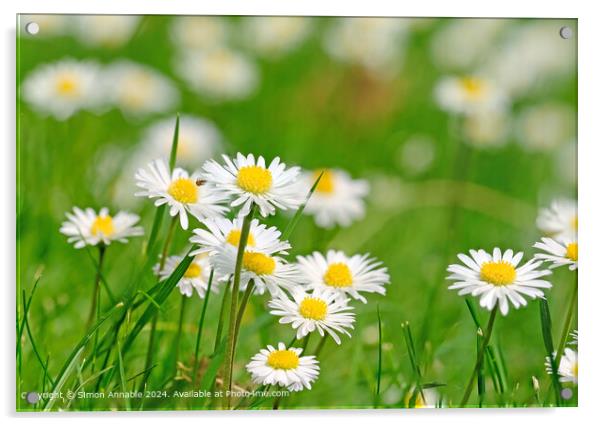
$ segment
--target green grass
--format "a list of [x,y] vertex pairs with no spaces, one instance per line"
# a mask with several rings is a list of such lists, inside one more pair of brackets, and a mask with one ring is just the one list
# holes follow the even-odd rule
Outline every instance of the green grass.
[[[312,390],[289,395],[280,402],[280,408],[356,408],[412,406],[419,391],[434,388],[445,405],[458,406],[475,364],[478,329],[485,324],[488,313],[475,303],[467,309],[462,298],[447,289],[446,266],[456,261],[455,254],[475,248],[507,247],[533,255],[532,245],[540,236],[534,224],[538,208],[559,194],[576,197],[576,188],[556,173],[554,152],[529,152],[522,149],[513,134],[508,144],[496,150],[476,150],[449,136],[449,117],[434,104],[431,88],[444,73],[433,66],[428,53],[430,36],[445,24],[441,19],[410,37],[403,74],[389,83],[373,79],[359,68],[336,63],[323,52],[320,37],[328,19],[317,19],[315,32],[299,49],[277,61],[257,59],[262,79],[257,93],[242,102],[216,104],[204,101],[178,80],[170,66],[176,55],[167,35],[168,17],[146,17],[131,43],[115,50],[88,49],[70,37],[20,40],[18,51],[18,81],[40,64],[65,57],[94,58],[107,63],[117,58],[128,58],[151,65],[176,81],[182,94],[181,106],[164,117],[188,114],[203,116],[215,122],[225,137],[227,153],[250,152],[308,168],[339,167],[371,182],[366,218],[347,228],[329,232],[320,231],[308,216],[277,215],[265,221],[285,230],[290,222],[291,257],[333,247],[351,254],[369,252],[387,266],[392,277],[386,296],[370,295],[367,304],[353,303],[357,317],[351,339],[344,337],[340,347],[328,340],[320,352],[321,373]],[[160,286],[150,272],[169,227],[163,208],[156,209],[149,200],[142,200],[134,210],[142,219],[146,237],[110,245],[106,252],[101,277],[100,319],[89,329],[86,324],[97,266],[96,251],[75,250],[57,230],[72,206],[121,209],[113,199],[122,162],[117,156],[108,173],[98,159],[108,146],[124,151],[134,146],[157,116],[130,121],[113,108],[100,116],[83,111],[64,123],[40,116],[24,102],[19,104],[17,222],[17,409],[21,411],[133,409],[168,410],[221,408],[219,398],[173,398],[171,391],[212,390],[226,357],[230,299],[226,299],[225,320],[220,321],[223,289],[206,303],[196,296],[189,300],[182,321],[178,358],[198,386],[173,376],[173,343],[178,331],[181,295],[172,289],[187,266],[185,262]],[[551,276],[544,337],[537,301],[497,319],[479,379],[468,405],[499,406],[555,405],[552,376],[545,373],[544,362],[550,351],[548,340],[561,341],[568,301],[576,284],[576,274],[560,268]],[[290,341],[295,333],[267,312],[267,296],[252,296],[242,319],[233,369],[233,385],[254,389],[243,366],[264,345]],[[21,391],[136,392],[147,376],[146,390],[170,392],[155,398],[47,400],[31,406],[20,397]],[[416,176],[399,166],[399,147],[414,134],[430,135],[436,152],[431,168]],[[514,109],[544,101],[561,101],[576,108],[576,77],[555,82],[515,103]],[[189,232],[176,230],[169,254],[187,252]],[[145,367],[151,318],[158,315],[152,366]],[[273,398],[243,401],[242,407],[272,409]],[[313,354],[321,340],[313,335],[306,351]],[[541,382],[541,401],[531,385],[533,375]],[[96,330],[99,334],[93,364],[91,354]],[[577,405],[576,396],[563,404]]]

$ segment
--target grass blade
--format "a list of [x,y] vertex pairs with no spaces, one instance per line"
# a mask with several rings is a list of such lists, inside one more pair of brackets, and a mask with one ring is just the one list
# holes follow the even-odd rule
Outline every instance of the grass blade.
[[381,384],[382,362],[382,324],[379,305],[377,304],[378,331],[378,359],[376,380],[376,384],[375,399],[374,408],[377,408],[380,392]]
[[289,222],[282,235],[282,240],[288,240],[293,231],[297,224],[304,210],[307,203],[311,197],[320,181],[325,171],[322,171],[311,187],[305,200],[299,207]]
[[561,406],[562,401],[560,397],[561,389],[558,372],[558,364],[554,352],[554,347],[553,343],[551,319],[548,304],[546,299],[539,299],[540,316],[542,331],[542,335],[547,356],[550,362],[552,373],[552,379],[556,404],[557,406]]
[[212,285],[214,275],[214,271],[215,270],[211,269],[208,281],[207,289],[205,295],[205,299],[203,305],[198,327],[195,346],[195,350],[193,370],[193,384],[196,385],[197,381],[197,377],[199,358],[200,343],[201,341],[205,317],[209,299],[210,298]]

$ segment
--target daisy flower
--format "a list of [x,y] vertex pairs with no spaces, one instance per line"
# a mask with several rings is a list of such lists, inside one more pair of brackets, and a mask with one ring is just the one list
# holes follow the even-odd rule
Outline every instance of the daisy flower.
[[350,226],[353,221],[363,218],[365,213],[364,198],[368,193],[370,185],[364,180],[353,180],[346,171],[334,169],[327,169],[304,173],[302,180],[308,192],[321,173],[322,176],[312,195],[305,206],[304,214],[313,215],[317,225],[324,228],[331,228],[336,225],[345,226]]
[[577,205],[576,201],[567,199],[557,199],[552,202],[549,208],[544,208],[540,210],[536,223],[538,228],[547,235],[552,237],[575,238],[578,232],[578,224]]
[[548,270],[537,270],[544,262],[533,259],[518,268],[518,265],[523,257],[523,252],[515,253],[511,250],[507,250],[502,254],[501,250],[496,247],[492,255],[482,250],[470,250],[470,256],[463,254],[457,254],[463,264],[451,264],[446,270],[452,274],[446,278],[455,282],[447,288],[454,290],[458,289],[461,296],[468,294],[475,296],[480,296],[480,305],[491,311],[498,304],[503,316],[509,312],[509,300],[515,308],[527,305],[524,295],[534,298],[545,298],[542,289],[553,287],[551,283],[541,278],[552,273]]
[[[183,276],[177,284],[181,294],[191,298],[194,288],[201,299],[204,298],[208,287],[211,267],[207,256],[195,256],[188,268],[185,272]],[[160,269],[160,264],[155,265],[153,270],[158,277],[163,280],[168,278],[172,274],[183,259],[183,256],[169,256],[165,261],[164,269]],[[212,291],[217,292],[215,284],[213,281],[212,287]]]
[[[301,278],[295,264],[288,263],[282,257],[248,248],[243,255],[240,282],[240,288],[243,292],[252,279],[255,285],[254,294],[264,294],[267,289],[271,295],[279,295],[285,289],[290,290],[301,283]],[[212,256],[212,262],[219,277],[234,275],[237,253],[237,249],[231,245],[227,244],[221,248],[215,256]]]
[[85,45],[111,48],[116,48],[122,46],[130,40],[137,28],[141,17],[133,15],[81,15],[71,18],[75,20],[74,25],[76,35]]
[[242,54],[224,47],[217,47],[212,49],[194,50],[189,50],[183,53],[176,63],[176,70],[182,79],[187,82],[191,89],[206,97],[215,101],[236,100],[245,98],[252,94],[258,84],[258,70],[255,64]]
[[29,103],[39,112],[52,115],[58,120],[65,120],[82,109],[94,109],[98,107],[104,102],[104,98],[100,68],[95,62],[85,61],[78,61],[71,59],[66,59],[61,61],[40,66],[28,75],[22,85],[21,92],[23,99]]
[[329,289],[314,289],[312,293],[308,293],[297,286],[292,292],[292,301],[287,294],[282,293],[269,302],[268,306],[272,309],[271,314],[282,317],[278,323],[285,324],[291,324],[293,328],[297,330],[296,339],[300,339],[317,330],[320,335],[324,336],[326,331],[338,345],[342,342],[337,333],[342,333],[351,336],[347,329],[353,329],[353,324],[355,320],[352,307],[348,305],[349,299],[341,298],[338,293]]
[[227,41],[229,29],[227,20],[222,17],[210,16],[178,16],[173,18],[170,33],[172,39],[176,47],[189,50],[194,49],[205,49],[217,46],[224,45]]
[[506,97],[502,91],[496,87],[494,83],[484,78],[473,76],[466,76],[464,77],[445,77],[435,86],[435,97],[437,102],[442,109],[450,113],[459,114],[470,114],[486,110],[499,110],[503,109],[506,103]]
[[174,85],[167,77],[147,66],[124,60],[110,65],[106,71],[107,92],[109,100],[128,115],[140,116],[146,114],[156,114],[168,111],[178,102],[179,98],[178,92]]
[[[242,227],[244,218],[240,217],[233,220],[219,217],[204,220],[203,223],[207,229],[198,228],[193,230],[194,235],[190,239],[191,243],[200,246],[190,254],[208,253],[210,255],[215,255],[225,246],[230,246],[236,250],[239,246]],[[286,241],[280,241],[281,233],[276,227],[268,227],[264,224],[260,224],[257,219],[252,219],[246,247],[250,249],[272,254],[276,253],[280,255],[288,254],[287,250],[292,246]]]
[[362,296],[359,292],[386,294],[385,285],[391,281],[386,267],[379,267],[383,264],[367,254],[348,257],[341,251],[329,250],[326,255],[316,252],[310,255],[297,257],[299,271],[303,274],[309,287],[315,289],[330,289],[342,296],[348,295],[367,304],[366,298]]
[[568,266],[570,270],[576,270],[578,267],[578,243],[575,241],[571,241],[565,238],[562,238],[558,240],[544,237],[541,241],[534,244],[534,247],[544,251],[546,253],[537,253],[534,257],[541,260],[551,262],[550,268],[554,268],[566,265]]
[[317,378],[319,374],[319,363],[314,356],[300,356],[303,350],[299,348],[292,347],[287,349],[286,345],[280,341],[277,349],[270,345],[252,357],[251,361],[246,366],[247,371],[251,374],[254,383],[265,385],[276,385],[285,387],[290,391],[295,392],[303,390],[304,388],[311,389],[312,384]]
[[227,209],[219,203],[224,202],[224,197],[220,194],[211,190],[208,186],[204,185],[198,174],[189,175],[184,169],[176,168],[170,174],[164,160],[155,160],[149,164],[147,168],[140,168],[135,176],[137,186],[143,189],[134,195],[139,196],[145,196],[152,199],[156,197],[155,206],[166,204],[169,206],[169,214],[173,217],[179,215],[181,225],[184,230],[188,229],[188,212],[199,220],[224,214]]
[[245,40],[253,50],[264,56],[274,58],[289,52],[299,46],[306,38],[309,34],[311,29],[311,18],[303,17],[294,17],[270,16],[268,17],[246,17],[243,23],[243,33],[246,35]]
[[567,343],[570,345],[578,346],[578,330],[575,330],[570,333],[571,340]]
[[118,212],[114,217],[110,215],[108,208],[101,208],[98,214],[91,208],[81,209],[75,206],[72,213],[66,213],[67,219],[60,228],[60,232],[68,237],[68,242],[73,243],[76,249],[82,248],[87,245],[95,246],[100,244],[109,245],[114,241],[126,243],[130,237],[143,235],[143,228],[134,225],[139,221],[139,216],[126,212]]
[[211,159],[203,165],[203,178],[213,185],[221,192],[235,198],[231,205],[234,207],[242,205],[240,215],[244,216],[248,214],[253,203],[258,206],[260,214],[265,217],[274,214],[277,207],[284,210],[297,208],[304,200],[305,195],[296,182],[300,171],[299,167],[291,167],[287,169],[284,163],[281,163],[279,157],[274,158],[267,168],[264,159],[261,155],[256,160],[252,153],[245,157],[239,152],[234,160],[224,155],[225,166],[223,166]]
[[[578,352],[570,348],[565,348],[564,353],[560,360],[558,367],[558,373],[560,382],[578,384]],[[546,361],[545,364],[547,373],[552,375],[552,369],[550,357],[546,357]]]

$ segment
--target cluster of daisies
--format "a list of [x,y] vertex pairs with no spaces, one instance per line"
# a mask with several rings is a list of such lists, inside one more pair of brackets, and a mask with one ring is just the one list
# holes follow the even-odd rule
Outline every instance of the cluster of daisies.
[[[317,222],[325,226],[346,225],[364,214],[363,196],[369,191],[365,181],[354,181],[344,172],[337,170],[302,171],[299,167],[288,167],[276,157],[268,165],[263,157],[239,154],[234,157],[223,156],[223,162],[208,159],[198,171],[191,173],[179,167],[170,171],[164,160],[155,160],[137,171],[135,178],[139,191],[134,195],[153,199],[155,206],[165,205],[173,221],[185,231],[193,227],[190,238],[192,261],[177,285],[182,295],[190,297],[196,292],[200,298],[206,297],[212,275],[211,291],[217,291],[229,284],[235,272],[238,250],[243,247],[239,289],[257,295],[269,294],[268,308],[281,324],[290,324],[297,340],[307,338],[314,332],[341,345],[341,335],[351,336],[355,318],[351,300],[367,301],[365,293],[385,294],[390,278],[386,268],[377,260],[366,254],[346,255],[343,251],[330,250],[325,254],[316,252],[289,260],[290,244],[276,227],[263,224],[260,220],[281,211],[294,211],[304,205],[306,212],[315,216]],[[253,381],[263,385],[278,385],[295,392],[310,387],[319,375],[318,361],[312,356],[302,355],[303,349],[279,343],[262,350],[246,365]],[[91,209],[74,208],[61,230],[77,248],[87,245],[108,245],[113,241],[125,242],[128,237],[142,235],[142,229],[136,225],[139,216],[123,212],[112,217],[105,207],[97,214]],[[170,255],[153,268],[160,280],[171,275],[184,258],[179,255]],[[256,211],[260,217],[251,219],[246,245],[241,240],[244,219]]]
[[[471,295],[479,298],[480,306],[489,310],[498,309],[504,316],[508,314],[510,307],[519,308],[527,305],[527,299],[545,298],[544,290],[553,287],[546,277],[552,274],[552,269],[566,265],[569,270],[578,270],[578,256],[577,229],[578,225],[577,206],[575,200],[559,199],[552,202],[551,206],[541,210],[537,219],[537,226],[546,236],[533,245],[541,252],[536,253],[533,258],[521,264],[524,256],[524,252],[515,252],[510,249],[503,251],[496,247],[491,254],[482,249],[470,250],[468,254],[457,254],[461,264],[452,264],[447,269],[450,274],[447,279],[454,282],[448,289],[458,290],[459,295]],[[559,374],[563,380],[577,382],[577,351],[567,347],[559,363]]]

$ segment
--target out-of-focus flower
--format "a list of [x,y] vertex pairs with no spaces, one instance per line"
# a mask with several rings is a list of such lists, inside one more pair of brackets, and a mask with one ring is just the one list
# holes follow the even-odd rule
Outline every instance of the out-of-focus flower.
[[337,225],[348,227],[353,221],[361,219],[365,214],[364,197],[369,193],[369,183],[364,180],[353,180],[346,171],[338,169],[327,169],[307,172],[302,176],[302,183],[308,192],[318,177],[323,174],[312,195],[305,206],[304,213],[313,216],[316,224],[321,227],[331,228]]
[[[47,37],[65,35],[69,29],[67,16],[55,14],[37,14],[35,15],[20,15],[19,20],[21,27],[20,35],[31,37],[31,36],[40,37]],[[30,35],[25,29],[26,25],[30,23],[36,23],[39,27],[39,32],[34,35]]]
[[576,138],[576,131],[575,127],[576,115],[576,111],[571,107],[567,105],[555,103],[545,103],[543,104],[531,106],[522,111],[517,121],[517,138],[519,143],[526,149],[532,151],[540,151],[551,150]]
[[507,20],[501,19],[458,19],[454,18],[433,36],[431,44],[431,54],[436,65],[447,70],[464,72],[478,67],[486,55],[492,51],[492,46],[508,24]]
[[568,199],[556,199],[551,203],[550,207],[541,209],[536,220],[537,226],[542,232],[548,236],[555,238],[566,238],[576,242],[578,230],[578,214],[576,201]]
[[110,215],[108,208],[102,208],[98,214],[91,208],[83,210],[77,207],[73,207],[73,213],[66,214],[68,220],[63,223],[59,231],[68,237],[68,242],[73,243],[76,249],[82,248],[87,245],[93,246],[101,244],[109,245],[114,241],[126,243],[130,237],[143,235],[143,228],[134,225],[139,221],[139,216],[122,211],[117,213],[114,217]]
[[226,156],[222,156],[226,165],[221,165],[214,160],[207,161],[203,166],[202,177],[224,195],[235,197],[231,204],[233,207],[242,206],[239,215],[248,215],[252,204],[256,204],[262,217],[275,214],[277,208],[284,210],[297,208],[303,201],[304,196],[297,183],[297,178],[300,172],[299,167],[291,167],[287,169],[285,164],[281,162],[279,157],[274,158],[267,168],[263,156],[255,158],[253,154],[243,155],[239,152],[233,160]]
[[534,247],[544,251],[546,253],[538,253],[533,257],[546,261],[551,262],[550,268],[555,268],[561,266],[568,265],[570,270],[576,270],[578,267],[578,245],[577,241],[573,241],[563,238],[558,241],[554,239],[545,237],[539,242],[535,243]]
[[328,54],[341,62],[360,65],[371,71],[376,75],[389,78],[394,77],[402,65],[405,48],[405,41],[407,30],[407,22],[398,18],[339,18],[333,22],[326,34],[324,41],[324,46]]
[[437,408],[440,404],[440,396],[437,391],[433,388],[422,389],[416,393],[415,398],[412,405],[411,403],[414,396],[415,388],[413,388],[405,395],[404,402],[406,407],[419,408]]
[[[560,382],[578,384],[578,352],[570,348],[565,348],[564,353],[560,360],[558,367],[558,372]],[[551,361],[549,357],[546,357],[545,366],[548,374],[553,374],[552,369]]]
[[277,57],[294,49],[300,45],[310,33],[311,27],[311,18],[305,17],[248,17],[243,19],[243,26],[244,42],[252,49],[262,55],[268,57]]
[[298,340],[317,330],[320,336],[330,335],[338,345],[341,341],[337,332],[351,336],[347,329],[353,329],[353,324],[355,320],[352,307],[348,305],[349,299],[341,298],[338,293],[328,289],[316,289],[309,293],[299,286],[291,292],[292,300],[288,295],[283,293],[271,300],[268,305],[272,309],[271,314],[281,317],[278,323],[285,324],[291,324],[296,331]]
[[397,162],[400,168],[409,175],[418,175],[428,170],[435,158],[435,145],[433,141],[429,136],[421,135],[411,135],[399,148],[397,158]]
[[551,288],[553,284],[541,278],[552,273],[548,269],[538,270],[543,261],[532,259],[520,267],[518,265],[523,257],[523,252],[514,253],[511,249],[503,252],[496,246],[491,255],[483,250],[470,250],[470,256],[461,253],[457,255],[463,264],[451,264],[446,270],[452,274],[446,278],[455,282],[447,288],[451,290],[459,290],[459,296],[470,294],[476,297],[480,297],[480,306],[492,311],[497,305],[504,316],[509,312],[509,301],[517,310],[521,305],[526,306],[527,302],[523,295],[536,299],[545,297],[542,289]]
[[155,199],[155,206],[167,204],[169,215],[173,217],[179,215],[181,225],[184,230],[188,229],[188,212],[199,220],[222,215],[228,210],[221,204],[226,200],[224,195],[203,183],[197,173],[190,175],[184,169],[176,168],[170,173],[164,160],[155,160],[146,167],[139,169],[135,176],[137,186],[142,189],[134,195]]
[[257,66],[242,54],[225,47],[219,47],[205,50],[187,51],[182,54],[176,64],[176,70],[182,79],[186,81],[190,88],[203,96],[215,101],[246,99],[256,88],[259,80]]
[[[211,266],[207,256],[202,255],[195,256],[182,277],[177,284],[181,294],[187,297],[192,297],[193,290],[197,292],[198,296],[202,299],[206,296],[211,270]],[[160,269],[160,264],[155,265],[153,269],[155,273],[162,279],[167,279],[173,273],[184,257],[182,256],[169,256],[165,261],[164,269]],[[217,280],[212,282],[211,292],[217,292]]]
[[178,48],[185,49],[204,49],[224,45],[228,39],[229,29],[228,23],[223,17],[209,16],[177,16],[172,19],[170,31],[171,38]]
[[511,97],[516,98],[521,97],[539,88],[545,88],[547,83],[557,78],[569,75],[576,71],[576,37],[569,39],[560,38],[559,29],[564,25],[571,25],[559,20],[539,20],[539,21],[510,27],[509,35],[504,45],[489,58],[483,68],[485,72],[497,81]]
[[507,144],[510,138],[510,118],[506,112],[502,110],[483,110],[467,116],[463,123],[464,133],[465,137],[464,140],[471,145],[478,148],[493,148],[502,146]]
[[179,94],[173,83],[165,76],[148,66],[124,60],[110,65],[105,72],[106,89],[109,100],[122,110],[125,114],[136,116],[160,113],[170,110],[179,100]]
[[366,254],[348,257],[341,251],[329,250],[326,255],[316,252],[308,256],[297,256],[299,270],[303,275],[309,288],[318,289],[329,289],[337,292],[342,296],[350,296],[367,304],[366,298],[359,292],[386,294],[385,285],[389,284],[390,278],[386,267],[381,267],[382,263]]
[[318,362],[314,356],[300,356],[303,350],[302,349],[293,347],[287,348],[285,344],[280,342],[277,349],[270,345],[265,349],[261,349],[251,360],[246,366],[247,371],[252,375],[252,382],[263,385],[275,385],[286,387],[289,391],[294,392],[300,391],[306,388],[311,389],[312,382],[316,380],[319,374],[319,369]]
[[97,63],[89,61],[78,61],[71,59],[66,59],[58,62],[42,65],[30,73],[23,82],[21,92],[24,99],[40,112],[52,115],[59,120],[65,120],[78,111],[84,109],[96,109],[105,102],[103,90],[103,81],[101,77],[101,70]]
[[73,17],[75,34],[83,43],[93,47],[117,48],[125,44],[130,40],[137,28],[141,17],[134,15],[82,15]]
[[504,109],[507,104],[507,99],[504,93],[496,86],[495,82],[483,77],[473,76],[467,76],[463,77],[445,77],[436,84],[435,91],[435,98],[440,107],[447,112],[455,114],[472,114],[487,111]]

